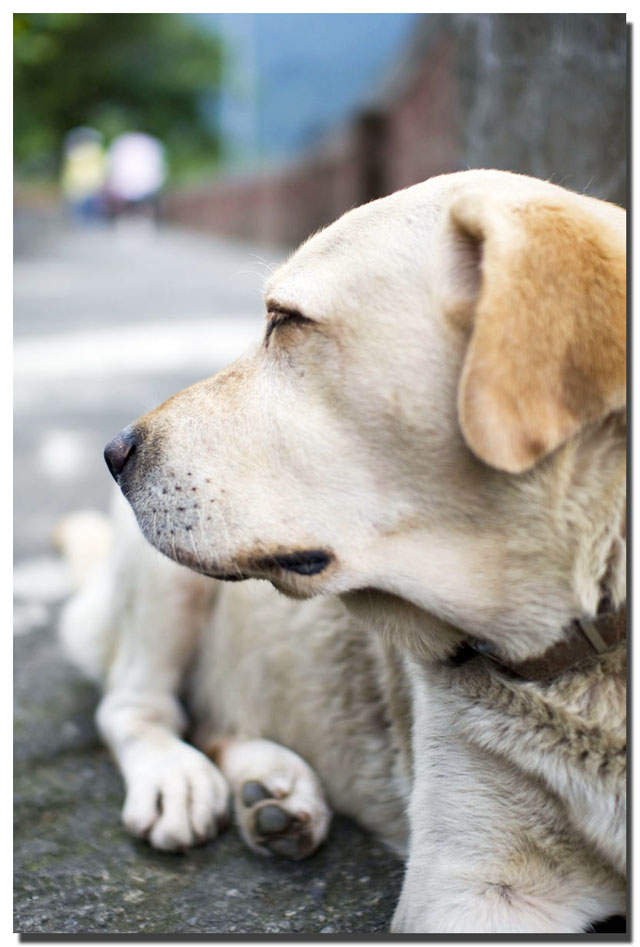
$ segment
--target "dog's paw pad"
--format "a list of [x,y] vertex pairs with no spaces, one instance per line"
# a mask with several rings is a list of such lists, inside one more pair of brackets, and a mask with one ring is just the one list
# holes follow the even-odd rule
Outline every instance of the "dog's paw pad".
[[277,804],[268,804],[258,809],[255,818],[255,825],[259,834],[266,836],[283,832],[289,828],[294,818]]
[[272,793],[260,782],[256,780],[248,780],[242,787],[240,796],[242,802],[245,807],[250,807],[263,800],[273,798]]
[[311,830],[311,815],[305,811],[299,811],[294,814],[288,811],[278,802],[262,801],[256,804],[251,818],[246,825],[246,829],[250,832],[253,842],[263,850],[292,859],[299,859],[308,855],[317,847],[319,840]]
[[262,849],[292,859],[300,859],[311,853],[317,845],[317,841],[309,831],[310,815],[305,811],[299,811],[295,815],[289,812],[276,800],[276,795],[282,798],[283,794],[276,792],[272,793],[259,780],[250,780],[244,783],[240,791],[240,798],[245,809],[253,810],[249,819],[245,821],[245,830],[251,835],[253,843]]

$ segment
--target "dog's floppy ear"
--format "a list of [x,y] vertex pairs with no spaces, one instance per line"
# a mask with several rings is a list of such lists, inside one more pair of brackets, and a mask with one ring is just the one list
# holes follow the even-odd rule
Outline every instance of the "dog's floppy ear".
[[535,199],[514,204],[482,191],[459,194],[450,210],[449,306],[449,314],[470,326],[471,332],[459,384],[458,416],[464,438],[477,457],[495,468],[513,473],[524,472],[587,424],[625,406],[625,240],[609,222],[582,208],[577,200],[566,203]]

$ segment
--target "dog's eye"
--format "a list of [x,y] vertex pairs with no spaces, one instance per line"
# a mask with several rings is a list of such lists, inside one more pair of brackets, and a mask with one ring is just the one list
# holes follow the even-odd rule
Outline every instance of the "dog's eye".
[[269,306],[267,313],[269,319],[266,332],[265,341],[267,344],[272,333],[276,328],[286,324],[312,324],[313,320],[303,315],[299,311],[276,306]]

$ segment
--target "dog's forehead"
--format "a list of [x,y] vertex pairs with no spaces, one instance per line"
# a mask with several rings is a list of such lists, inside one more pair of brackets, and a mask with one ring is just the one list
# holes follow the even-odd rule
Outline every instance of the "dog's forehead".
[[366,295],[379,293],[381,284],[387,285],[402,276],[414,255],[419,262],[428,225],[427,213],[418,212],[415,201],[410,201],[402,194],[378,200],[351,210],[333,224],[312,236],[271,276],[265,288],[265,297],[304,312],[308,308],[311,314],[317,304],[331,307],[331,300],[345,302],[355,291],[361,303]]

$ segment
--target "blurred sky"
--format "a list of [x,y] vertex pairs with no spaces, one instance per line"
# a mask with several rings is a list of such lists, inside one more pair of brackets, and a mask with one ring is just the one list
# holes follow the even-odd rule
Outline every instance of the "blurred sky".
[[354,110],[372,97],[405,47],[419,14],[246,14],[195,14],[203,24],[221,33],[227,47],[228,65],[219,110],[222,134],[227,139],[227,152],[236,164],[245,165],[258,159],[269,160],[302,151],[324,132],[343,121]]

